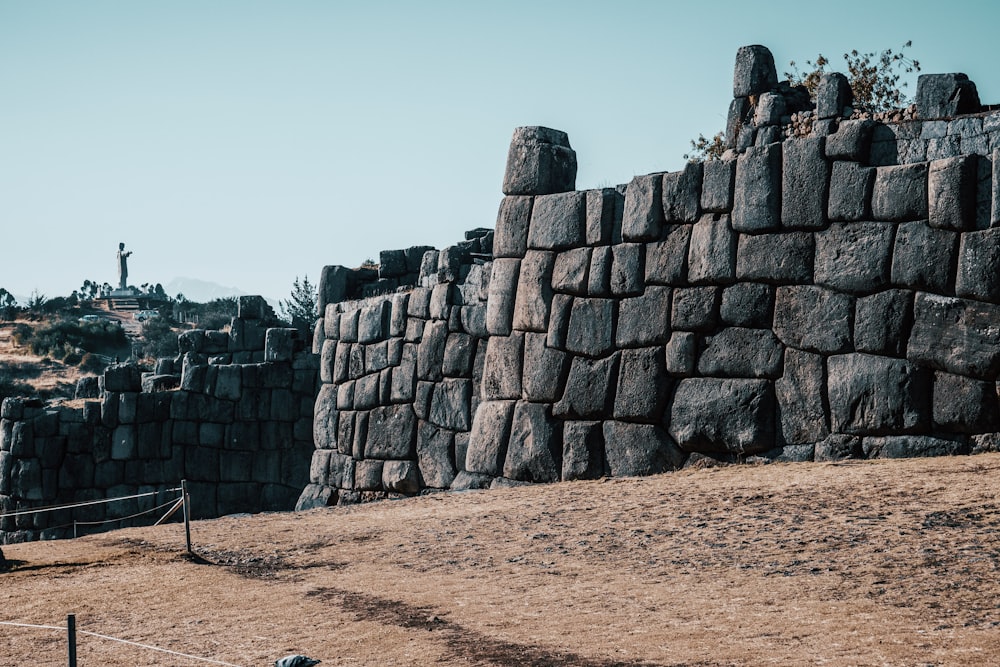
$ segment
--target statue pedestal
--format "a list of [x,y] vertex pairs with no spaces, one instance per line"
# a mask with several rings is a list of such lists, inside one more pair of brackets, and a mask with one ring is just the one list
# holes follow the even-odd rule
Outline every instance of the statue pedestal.
[[108,293],[108,298],[130,298],[134,297],[138,295],[138,291],[128,288],[124,289],[115,289]]

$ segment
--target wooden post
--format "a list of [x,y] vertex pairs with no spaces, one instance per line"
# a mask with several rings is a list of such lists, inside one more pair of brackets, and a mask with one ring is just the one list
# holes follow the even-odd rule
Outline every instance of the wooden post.
[[185,528],[186,544],[187,553],[193,555],[191,540],[190,521],[190,497],[188,493],[186,480],[182,480],[181,483],[183,502],[183,516]]
[[77,667],[76,634],[76,628],[75,615],[70,613],[67,617],[68,651],[68,663],[69,667]]

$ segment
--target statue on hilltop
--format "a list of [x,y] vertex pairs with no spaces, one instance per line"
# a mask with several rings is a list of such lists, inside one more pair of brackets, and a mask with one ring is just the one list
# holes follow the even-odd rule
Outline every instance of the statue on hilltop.
[[117,254],[118,262],[118,268],[119,284],[118,289],[123,290],[127,290],[127,280],[128,276],[127,259],[132,253],[131,251],[125,252],[125,243],[119,243],[119,249]]

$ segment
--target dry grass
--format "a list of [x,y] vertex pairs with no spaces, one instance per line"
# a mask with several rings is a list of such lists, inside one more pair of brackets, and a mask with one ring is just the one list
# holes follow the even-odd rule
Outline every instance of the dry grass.
[[[642,479],[618,479],[423,497],[371,505],[198,522],[192,528],[200,561],[183,557],[180,526],[126,530],[75,540],[3,547],[17,567],[0,578],[0,620],[59,625],[73,611],[81,628],[240,665],[267,665],[288,652],[303,652],[332,665],[498,665],[567,666],[823,664],[996,664],[1000,641],[1000,454],[945,459],[741,467],[688,471]],[[8,664],[63,665],[65,652],[60,633],[0,627]],[[79,651],[82,665],[206,665],[82,636]]]

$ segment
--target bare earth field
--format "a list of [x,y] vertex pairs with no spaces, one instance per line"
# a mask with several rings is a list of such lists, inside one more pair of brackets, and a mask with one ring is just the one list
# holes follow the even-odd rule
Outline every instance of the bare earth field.
[[[16,568],[0,576],[0,620],[64,626],[66,613],[76,613],[79,628],[236,665],[267,665],[289,652],[302,652],[331,665],[510,665],[594,667],[616,665],[983,665],[1000,663],[1000,454],[957,458],[733,467],[686,471],[641,479],[616,479],[423,497],[363,506],[221,519],[192,524],[197,560],[184,557],[181,525],[124,530],[76,540],[4,546]],[[1,665],[65,665],[65,641],[61,632],[0,626]],[[210,664],[81,635],[80,665],[189,665]]]

